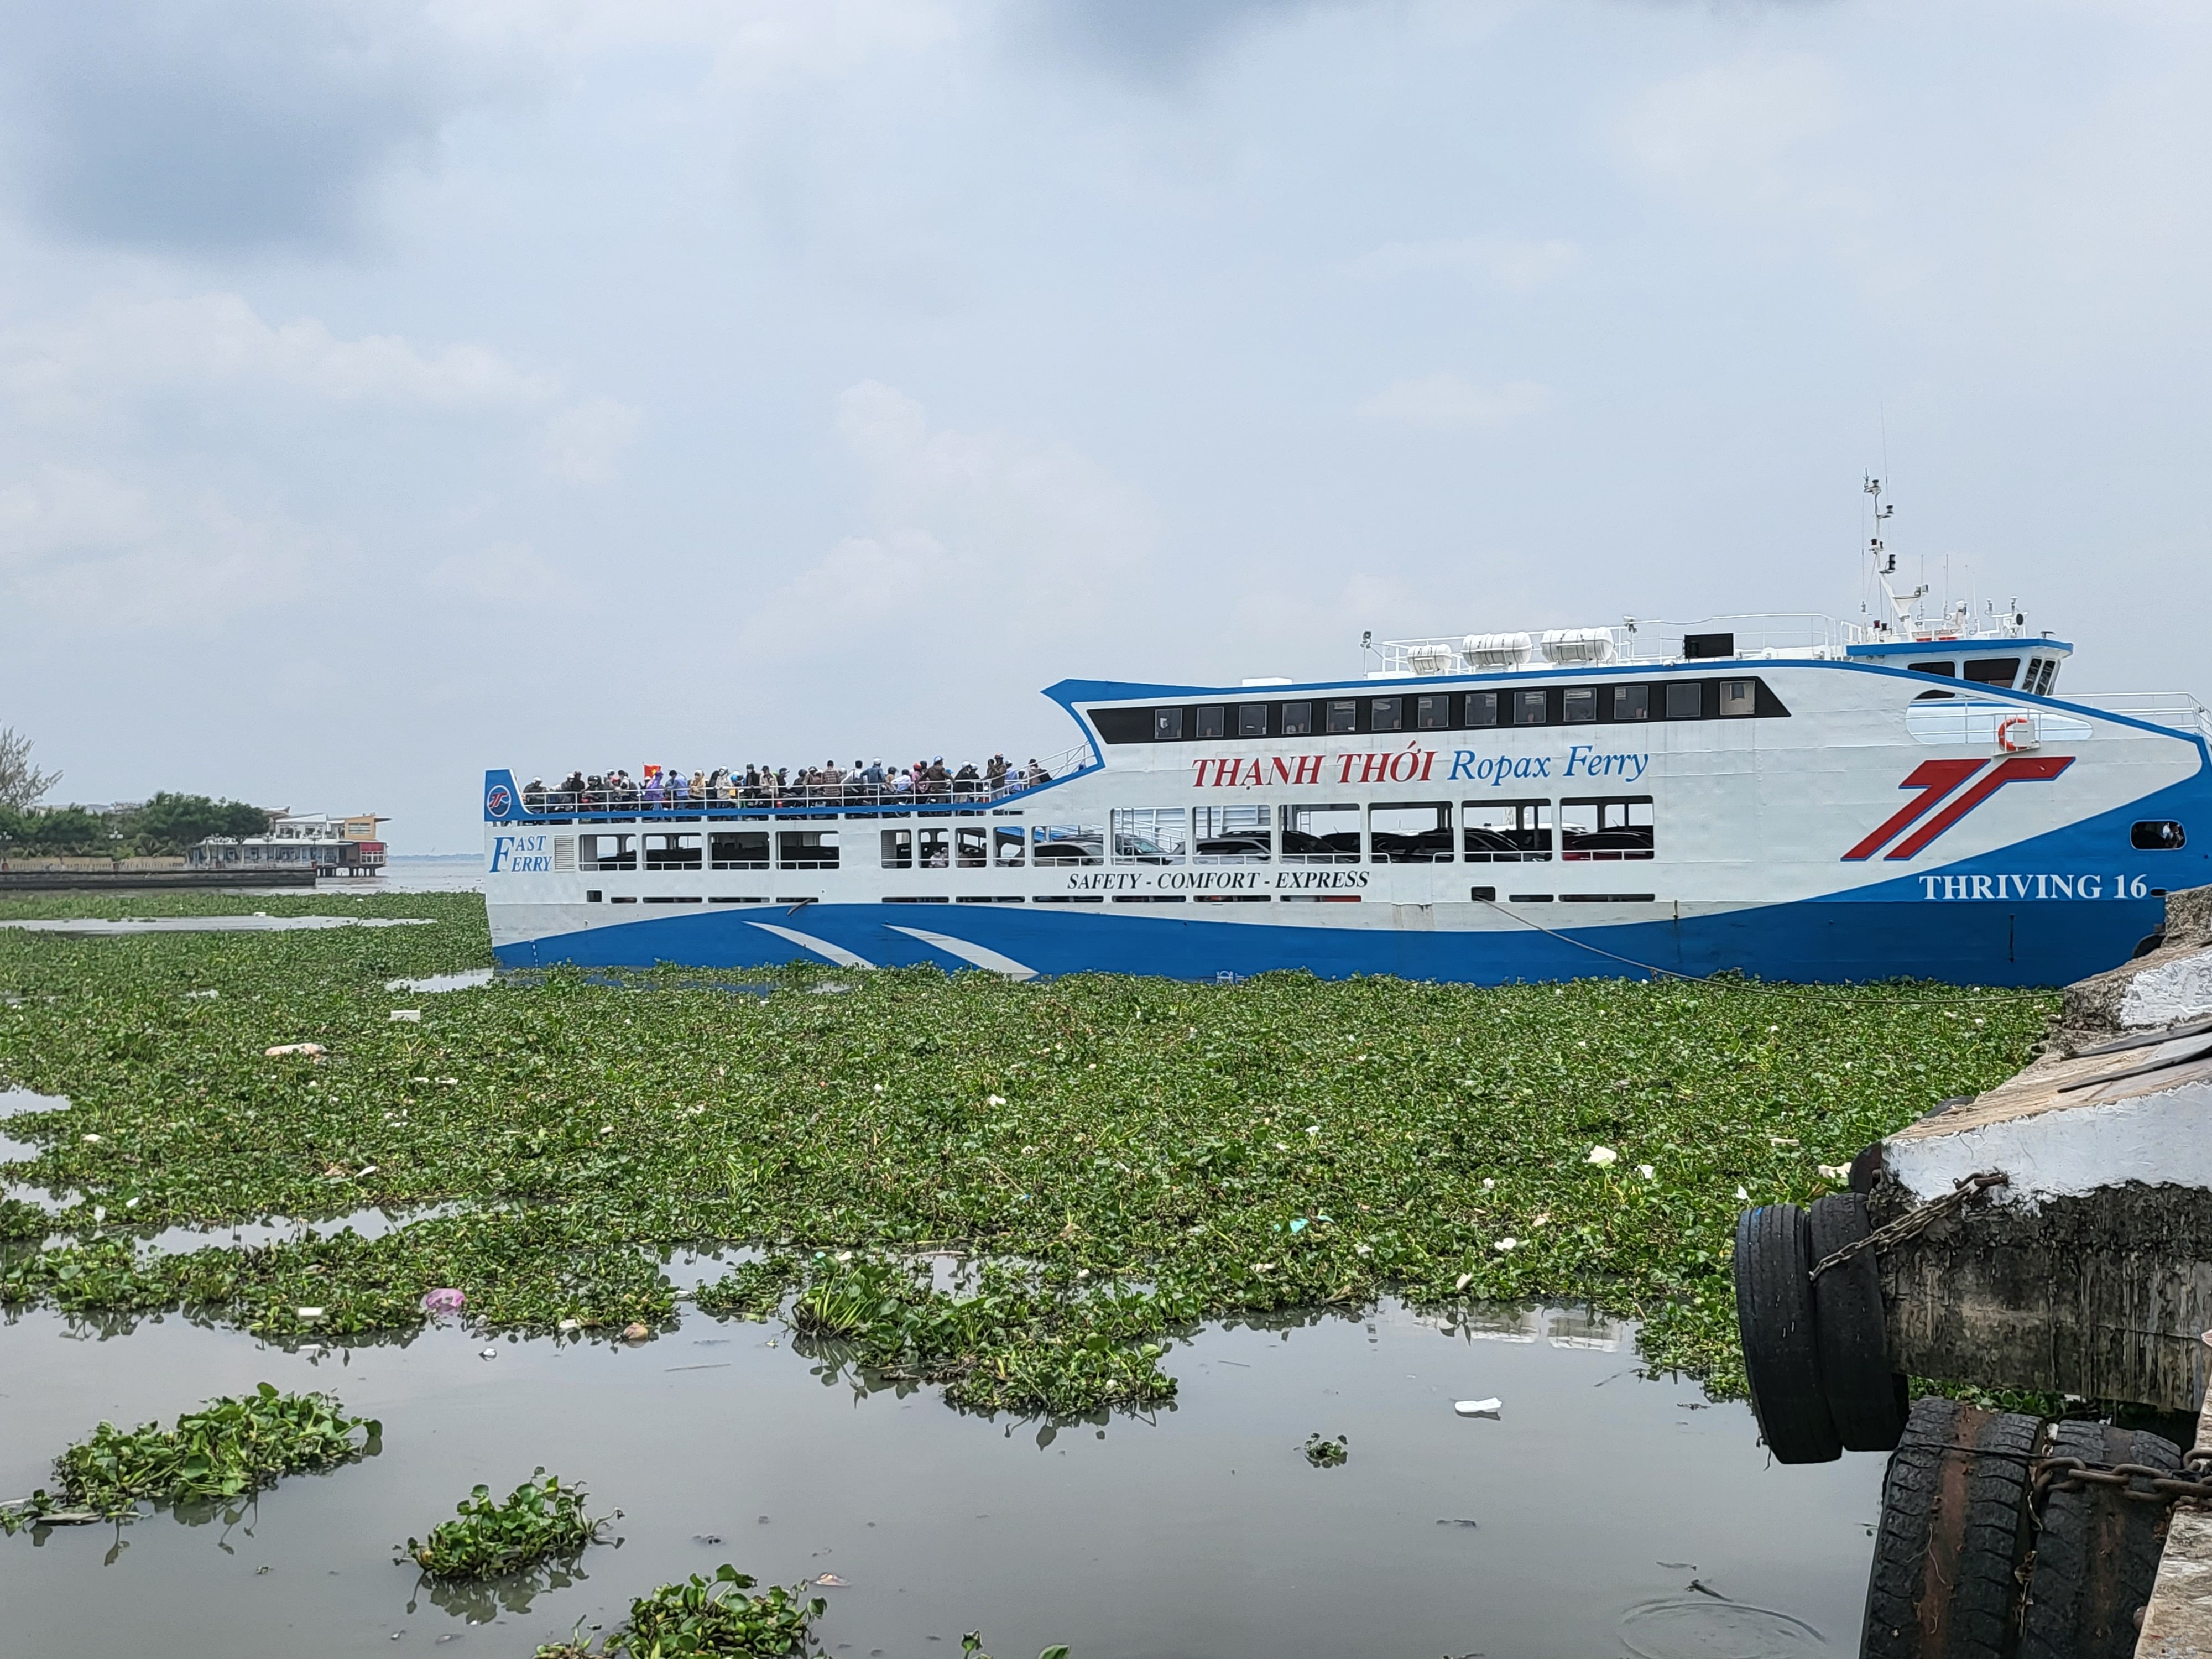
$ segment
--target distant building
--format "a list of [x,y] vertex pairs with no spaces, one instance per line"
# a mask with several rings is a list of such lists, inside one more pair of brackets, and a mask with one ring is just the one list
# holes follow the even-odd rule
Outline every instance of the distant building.
[[250,874],[258,870],[313,870],[318,875],[368,876],[380,873],[387,856],[385,844],[378,836],[378,825],[386,820],[371,813],[344,817],[286,813],[273,817],[267,834],[246,837],[210,836],[188,850],[189,867]]

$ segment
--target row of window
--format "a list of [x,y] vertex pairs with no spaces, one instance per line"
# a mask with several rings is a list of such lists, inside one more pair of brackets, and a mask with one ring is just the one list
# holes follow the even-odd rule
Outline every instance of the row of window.
[[[1297,903],[1306,904],[1361,903],[1360,894],[1239,894],[1137,895],[1133,894],[994,895],[886,895],[883,902],[905,904],[1020,904],[1117,905]],[[586,891],[585,901],[592,903],[667,905],[712,904],[805,906],[820,902],[817,896],[607,895],[602,889]],[[1516,893],[1507,894],[1506,902],[1515,903],[1657,903],[1654,893]],[[1470,902],[1496,904],[1499,897],[1495,885],[1474,885],[1470,888]]]
[[1114,809],[1109,832],[1079,827],[1054,831],[1061,839],[1036,849],[1036,861],[1164,865],[1182,864],[1509,862],[1551,860],[1557,852],[1568,860],[1650,860],[1656,854],[1653,798],[1647,794],[1541,799],[1495,799],[1389,803]]
[[2008,657],[1924,660],[1910,663],[1911,672],[1943,678],[1958,678],[1972,683],[2004,689],[2019,689],[2036,696],[2049,696],[2059,661],[2057,658],[2028,657],[2025,676],[2021,672],[2022,658]]
[[[1552,859],[1554,847],[1567,860],[1650,859],[1656,852],[1652,796],[1634,795],[1529,799],[1113,809],[1109,826],[1001,824],[888,829],[875,834],[882,868],[1007,868],[1115,864],[1131,865],[1494,862]],[[863,847],[866,832],[812,828],[780,830],[602,832],[555,839],[556,871],[820,870],[841,868],[848,848]]]
[[1551,686],[1306,700],[1181,705],[1090,710],[1102,738],[1110,744],[1300,737],[1592,723],[1788,716],[1789,711],[1760,679],[1686,680],[1589,686]]
[[[1626,795],[1538,799],[1113,809],[1109,826],[998,824],[904,828],[876,832],[882,868],[1007,868],[1098,865],[1413,863],[1549,861],[1555,854],[1567,860],[1650,860],[1656,854],[1653,797]],[[784,830],[604,832],[554,838],[555,870],[668,872],[839,869],[847,848],[864,846],[866,831],[808,829]],[[2133,823],[2130,844],[2137,850],[2178,850],[2186,844],[2185,826],[2174,820]]]

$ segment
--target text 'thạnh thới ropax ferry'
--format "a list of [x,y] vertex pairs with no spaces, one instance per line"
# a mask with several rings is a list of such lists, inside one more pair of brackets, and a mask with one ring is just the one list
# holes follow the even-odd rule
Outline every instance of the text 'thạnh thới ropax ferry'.
[[635,792],[524,789],[507,769],[486,776],[486,890],[495,952],[506,965],[933,964],[1026,977],[1094,969],[1218,980],[1281,969],[1481,982],[1659,972],[1826,982],[1911,976],[1978,984],[2059,984],[2124,961],[2162,927],[2165,892],[2212,880],[2212,718],[2185,696],[2056,696],[2070,648],[2010,610],[1929,611],[1881,585],[1885,616],[1858,623],[1765,617],[1686,629],[1638,625],[1385,643],[1381,671],[1351,682],[1258,682],[1231,688],[1066,680],[1049,689],[1084,739],[1048,769],[890,793],[867,781],[728,787],[648,806]]

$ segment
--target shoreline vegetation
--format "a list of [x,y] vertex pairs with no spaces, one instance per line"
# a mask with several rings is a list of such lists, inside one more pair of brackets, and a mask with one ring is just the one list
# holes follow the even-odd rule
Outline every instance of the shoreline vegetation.
[[[172,1309],[285,1341],[339,1341],[419,1327],[431,1288],[459,1288],[477,1327],[609,1340],[666,1329],[683,1299],[662,1267],[685,1249],[750,1255],[692,1298],[713,1317],[777,1317],[882,1377],[935,1382],[957,1407],[1059,1418],[1170,1401],[1176,1341],[1200,1324],[1325,1309],[1358,1315],[1387,1295],[1435,1310],[1476,1302],[1574,1304],[1638,1319],[1644,1363],[1740,1394],[1729,1257],[1740,1198],[1803,1202],[1837,1186],[1854,1152],[1951,1096],[1986,1090],[2029,1059],[2057,996],[1917,984],[1832,988],[1591,981],[1489,988],[1272,973],[1231,987],[1098,975],[1025,984],[927,969],[529,974],[444,994],[386,989],[386,983],[491,964],[480,895],[102,896],[0,902],[0,916],[322,913],[433,918],[434,927],[89,939],[0,929],[0,1084],[69,1098],[66,1109],[15,1115],[4,1133],[39,1149],[6,1176],[66,1200],[43,1224],[11,1205],[0,1254],[0,1304],[118,1323]],[[218,1231],[269,1218],[324,1222],[379,1207],[398,1218],[386,1231],[234,1244]],[[155,1252],[145,1240],[173,1227],[210,1229],[201,1247]]]

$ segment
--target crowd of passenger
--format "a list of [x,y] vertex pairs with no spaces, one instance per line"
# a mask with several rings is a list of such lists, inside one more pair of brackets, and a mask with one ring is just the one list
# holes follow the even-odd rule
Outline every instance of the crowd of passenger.
[[1034,757],[1019,768],[996,753],[981,769],[970,762],[949,770],[943,756],[889,768],[879,759],[842,768],[836,762],[796,769],[758,765],[686,773],[679,769],[646,764],[636,779],[622,768],[588,775],[577,769],[554,786],[535,777],[521,790],[523,805],[531,813],[600,812],[693,812],[750,809],[969,804],[992,801],[1052,781],[1052,774]]

